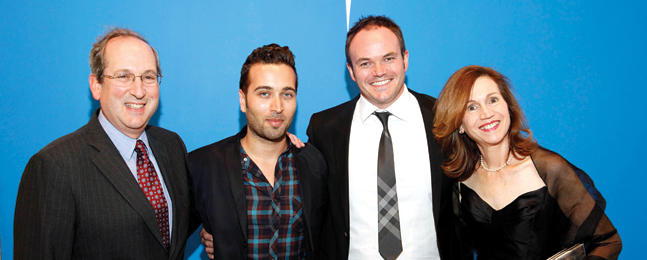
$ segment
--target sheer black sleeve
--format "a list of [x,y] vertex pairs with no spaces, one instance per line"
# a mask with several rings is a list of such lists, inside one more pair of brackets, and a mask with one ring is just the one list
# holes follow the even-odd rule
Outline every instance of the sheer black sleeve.
[[[541,177],[545,182],[552,197],[556,199],[561,210],[570,221],[570,226],[564,236],[567,245],[583,243],[587,246],[587,259],[617,259],[622,247],[620,236],[606,215],[600,203],[601,200],[604,206],[604,200],[594,187],[588,190],[583,183],[590,183],[581,179],[581,175],[589,179],[587,174],[572,165],[559,155],[553,152],[541,148],[532,154],[533,161]],[[589,190],[595,191],[589,194]]]

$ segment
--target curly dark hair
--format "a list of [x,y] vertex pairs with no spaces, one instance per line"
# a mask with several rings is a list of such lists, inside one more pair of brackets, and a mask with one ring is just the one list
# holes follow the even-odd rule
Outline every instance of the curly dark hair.
[[294,70],[296,82],[295,83],[295,91],[298,87],[298,78],[295,66],[295,58],[288,46],[281,46],[275,43],[272,43],[255,49],[247,58],[241,69],[241,75],[239,83],[239,88],[245,93],[247,93],[247,89],[250,83],[249,80],[249,73],[250,69],[253,65],[258,63],[265,64],[284,64],[290,66]]

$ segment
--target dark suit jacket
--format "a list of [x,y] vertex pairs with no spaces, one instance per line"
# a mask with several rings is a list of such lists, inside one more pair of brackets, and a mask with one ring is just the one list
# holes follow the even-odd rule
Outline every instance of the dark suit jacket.
[[[247,209],[240,153],[240,139],[246,132],[246,126],[241,132],[233,136],[191,152],[189,156],[189,163],[194,182],[196,205],[206,231],[213,235],[215,259],[247,259]],[[295,157],[306,227],[306,251],[308,259],[316,259],[320,234],[327,204],[326,175],[326,166],[323,155],[310,144],[300,149],[293,147],[293,152]]]
[[[350,101],[315,114],[311,117],[307,132],[309,143],[313,144],[323,153],[329,168],[328,176],[329,182],[329,214],[325,224],[323,241],[324,253],[328,259],[347,259],[349,251],[349,193],[348,172],[349,140],[352,118],[359,96]],[[452,180],[446,177],[441,167],[443,155],[432,134],[434,115],[432,111],[436,98],[410,91],[417,99],[420,106],[427,135],[427,144],[431,169],[433,212],[439,251],[442,259],[459,259],[463,257],[468,258],[472,255],[464,255],[458,245],[458,239],[452,205]]]
[[15,259],[183,259],[186,240],[198,223],[190,224],[191,195],[190,190],[190,179],[186,162],[186,148],[177,134],[155,126],[147,126],[146,130],[150,146],[159,166],[173,204],[173,225],[169,250],[164,248],[154,211],[119,152],[99,123],[98,110],[86,125],[74,132],[52,142],[32,157],[26,167],[21,180],[17,198],[14,227]]

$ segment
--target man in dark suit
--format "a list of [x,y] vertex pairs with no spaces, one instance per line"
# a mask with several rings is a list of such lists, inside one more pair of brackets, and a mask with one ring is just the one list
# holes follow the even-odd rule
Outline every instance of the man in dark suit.
[[[328,165],[329,191],[329,214],[324,228],[323,251],[328,259],[448,259],[467,258],[471,256],[461,253],[452,210],[452,181],[445,176],[441,167],[443,156],[432,134],[435,98],[408,90],[404,83],[409,54],[405,47],[401,29],[391,19],[381,16],[371,16],[361,19],[348,31],[346,45],[347,67],[351,77],[358,85],[361,95],[345,103],[313,115],[307,131],[309,141],[323,153]],[[379,163],[382,157],[381,136],[387,136],[392,142],[392,166],[396,183],[392,191],[397,195],[392,207],[378,209],[378,189]],[[387,233],[396,239],[383,244]],[[387,112],[388,120],[383,120],[378,114]],[[383,220],[382,215],[390,215],[394,217]]]
[[90,89],[94,98],[100,101],[101,108],[95,113],[87,124],[76,131],[52,142],[31,158],[24,171],[18,192],[14,225],[15,259],[183,259],[186,240],[199,221],[191,221],[192,197],[184,144],[177,134],[147,123],[158,107],[161,70],[157,53],[140,34],[127,29],[114,28],[98,39],[90,54],[91,73],[89,77]]
[[225,259],[316,259],[323,218],[327,209],[326,168],[323,156],[311,144],[299,149],[285,136],[296,110],[297,76],[293,55],[287,46],[283,47],[271,44],[256,49],[248,57],[241,70],[239,97],[241,111],[246,114],[247,124],[238,134],[189,153],[189,164],[193,176],[197,209],[203,221],[204,228],[209,234],[201,233],[210,258]]

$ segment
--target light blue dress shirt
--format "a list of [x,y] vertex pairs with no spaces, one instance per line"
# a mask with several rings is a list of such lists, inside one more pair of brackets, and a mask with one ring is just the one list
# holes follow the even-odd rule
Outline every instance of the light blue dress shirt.
[[121,155],[131,172],[136,181],[138,180],[136,163],[137,161],[137,156],[135,150],[136,144],[138,140],[142,140],[146,146],[146,150],[149,158],[151,160],[159,179],[161,182],[164,195],[168,205],[169,219],[169,234],[172,234],[173,212],[172,202],[170,198],[169,193],[164,180],[159,169],[160,169],[157,163],[153,152],[147,138],[146,131],[144,131],[138,139],[131,138],[124,134],[116,128],[105,118],[104,114],[100,111],[98,119],[102,127],[109,137]]

